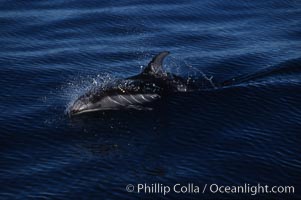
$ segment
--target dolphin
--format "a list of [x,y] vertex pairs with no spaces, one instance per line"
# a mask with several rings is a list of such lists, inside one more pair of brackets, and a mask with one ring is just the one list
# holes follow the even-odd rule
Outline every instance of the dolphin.
[[138,109],[140,110],[146,108],[145,105],[149,104],[159,99],[165,95],[176,92],[185,92],[191,90],[187,81],[181,77],[164,71],[162,65],[164,58],[170,53],[167,51],[163,51],[155,56],[143,70],[140,74],[123,79],[118,80],[113,84],[102,87],[92,89],[75,100],[73,104],[69,107],[68,112],[70,116],[89,112],[109,110],[131,109]]

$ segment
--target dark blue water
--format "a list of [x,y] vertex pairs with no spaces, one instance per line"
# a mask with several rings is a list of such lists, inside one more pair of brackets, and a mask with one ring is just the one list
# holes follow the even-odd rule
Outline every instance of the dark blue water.
[[[129,193],[125,190],[126,184],[157,183],[168,185],[193,183],[200,186],[215,183],[221,185],[266,184],[270,186],[289,185],[295,186],[295,194],[263,194],[256,197],[246,193],[245,198],[256,198],[281,197],[286,199],[301,198],[301,102],[301,2],[296,0],[278,0],[226,1],[219,0],[189,1],[136,0],[128,1],[63,1],[59,0],[45,1],[22,1],[2,0],[0,8],[0,193],[1,199],[95,199],[188,198],[192,199],[239,198],[237,194],[180,194],[171,193],[167,195]],[[189,93],[175,94],[160,102],[154,111],[117,111],[93,114],[70,119],[65,113],[66,108],[78,96],[97,82],[114,77],[127,77],[139,73],[142,65],[146,65],[154,54],[166,50],[171,52],[165,63],[165,69],[184,76],[191,74],[200,78],[212,77],[217,84],[226,81],[225,87]]]

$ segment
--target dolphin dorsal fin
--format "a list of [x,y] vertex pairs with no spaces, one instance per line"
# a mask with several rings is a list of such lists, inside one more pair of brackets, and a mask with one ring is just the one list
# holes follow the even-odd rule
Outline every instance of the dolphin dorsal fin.
[[143,74],[151,74],[155,75],[163,73],[162,64],[164,59],[169,53],[168,51],[164,51],[160,53],[155,56],[145,69],[144,68]]

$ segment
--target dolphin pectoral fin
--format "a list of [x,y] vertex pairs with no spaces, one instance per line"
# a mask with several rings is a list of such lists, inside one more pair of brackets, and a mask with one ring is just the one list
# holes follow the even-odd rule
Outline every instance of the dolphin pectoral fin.
[[148,65],[143,72],[144,74],[148,73],[152,73],[156,74],[161,73],[163,72],[162,65],[164,59],[169,53],[168,51],[164,51],[156,55]]

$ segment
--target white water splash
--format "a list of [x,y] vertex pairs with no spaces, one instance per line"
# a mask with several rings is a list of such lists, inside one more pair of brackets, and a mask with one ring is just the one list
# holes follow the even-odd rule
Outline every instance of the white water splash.
[[104,88],[108,85],[112,83],[114,83],[117,78],[110,74],[106,73],[104,74],[99,74],[95,76],[87,75],[89,76],[79,76],[70,81],[65,85],[62,88],[63,91],[62,96],[66,101],[67,102],[66,106],[65,113],[67,113],[69,109],[73,104],[79,97],[87,92],[97,88]]
[[175,71],[175,74],[186,74],[187,80],[187,84],[191,83],[193,81],[197,78],[198,80],[200,77],[202,78],[209,83],[212,87],[212,88],[216,89],[219,88],[215,85],[213,79],[215,78],[212,76],[208,76],[201,70],[195,67],[194,67],[186,61],[187,60],[177,58],[172,56],[170,56],[169,63],[170,61],[169,65],[164,66],[167,71]]

